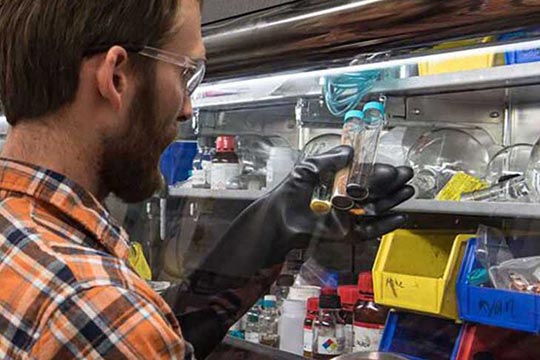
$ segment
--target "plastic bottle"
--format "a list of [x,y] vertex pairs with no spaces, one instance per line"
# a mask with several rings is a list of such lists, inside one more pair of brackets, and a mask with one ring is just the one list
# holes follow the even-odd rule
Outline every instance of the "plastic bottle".
[[272,147],[270,149],[269,158],[267,162],[267,167],[266,186],[269,191],[281,183],[285,177],[287,177],[293,168],[298,156],[297,155],[294,150],[289,147]]
[[240,169],[239,159],[235,151],[236,145],[234,136],[219,136],[216,141],[216,153],[212,161],[211,176],[211,189],[222,190],[227,189],[227,183],[231,180],[239,175]]
[[319,310],[319,297],[308,298],[307,305],[307,309],[304,321],[303,334],[303,356],[306,358],[312,358],[313,336],[313,325],[318,314]]
[[277,300],[276,299],[278,309],[280,309],[284,300],[288,297],[290,287],[294,285],[294,276],[289,274],[283,274],[278,277],[275,284],[272,288],[271,294],[275,295]]
[[212,156],[210,148],[204,145],[199,146],[199,150],[193,161],[193,167],[191,181],[192,179],[192,188],[205,188],[209,189],[211,185],[210,182],[211,172]]
[[376,157],[377,146],[379,141],[380,135],[384,125],[384,105],[379,102],[369,102],[363,107],[364,117],[363,126],[361,130],[354,139],[353,147],[355,150],[354,158],[351,167],[347,188],[347,194],[357,201],[366,199],[369,195],[368,182],[373,170],[373,164]]
[[261,311],[262,301],[259,301],[249,310],[245,316],[244,335],[246,341],[258,344],[260,341],[260,328],[259,323]]
[[387,316],[389,309],[383,306],[378,305],[374,303],[372,272],[364,272],[359,275],[358,282],[358,298],[354,310],[354,325],[353,329],[354,333],[354,352],[378,351]]
[[279,346],[280,350],[299,355],[303,355],[303,332],[304,318],[306,311],[306,302],[304,301],[285,299],[281,308],[281,314],[279,322]]
[[340,286],[338,289],[338,292],[341,298],[342,306],[342,315],[345,322],[345,353],[351,353],[353,350],[354,338],[353,325],[354,309],[359,296],[358,293],[358,287],[355,285],[348,285],[344,286]]
[[243,322],[241,321],[237,321],[228,331],[228,335],[231,337],[242,339],[245,339],[245,332],[243,328]]
[[[350,174],[350,166],[337,171],[334,181],[331,202],[333,207],[339,210],[349,210],[354,206],[354,202],[347,194],[347,185]],[[343,145],[353,146],[355,142],[355,139],[363,128],[364,118],[364,112],[357,110],[353,110],[346,113],[342,130],[341,143]]]
[[345,337],[344,330],[345,322],[341,315],[341,301],[339,295],[329,294],[322,294],[319,299],[319,312],[313,327],[313,337],[312,358],[322,360],[331,359],[344,353],[345,343]]
[[260,334],[260,344],[261,344],[273,347],[278,347],[279,343],[278,329],[279,315],[278,310],[276,306],[276,297],[273,295],[265,295],[263,303],[263,309],[261,313],[260,320]]

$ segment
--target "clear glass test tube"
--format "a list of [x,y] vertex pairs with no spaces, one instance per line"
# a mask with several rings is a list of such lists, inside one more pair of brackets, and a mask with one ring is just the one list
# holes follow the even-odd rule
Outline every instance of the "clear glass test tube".
[[[340,210],[348,210],[354,207],[354,202],[347,194],[347,185],[350,174],[350,166],[347,166],[336,173],[333,186],[331,202],[334,208]],[[351,110],[345,116],[341,139],[341,144],[344,145],[353,146],[355,139],[362,129],[364,120],[364,112],[357,110]]]
[[369,195],[368,183],[373,170],[379,138],[384,125],[384,105],[380,102],[368,102],[364,107],[364,119],[363,126],[360,132],[355,136],[353,146],[355,150],[354,159],[351,168],[347,188],[347,194],[355,200],[360,201],[366,199]]

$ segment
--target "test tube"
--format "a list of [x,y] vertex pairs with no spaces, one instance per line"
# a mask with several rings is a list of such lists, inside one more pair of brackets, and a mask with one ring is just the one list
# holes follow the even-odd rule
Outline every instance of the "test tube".
[[[340,210],[348,210],[354,207],[354,202],[347,194],[347,185],[350,174],[350,165],[337,172],[334,181],[331,203],[334,208]],[[353,146],[355,139],[362,129],[364,120],[364,115],[363,111],[357,110],[353,110],[346,113],[342,130],[341,143],[343,145]]]
[[330,200],[331,198],[331,179],[327,176],[322,176],[320,183],[314,190],[312,196],[310,204],[310,208],[314,213],[321,214],[325,214],[330,212],[332,207]]
[[354,138],[353,147],[355,151],[354,158],[352,163],[347,186],[347,194],[356,201],[361,201],[366,199],[369,195],[368,182],[373,171],[373,167],[381,131],[384,125],[384,106],[381,102],[373,101],[365,104],[363,109],[364,115],[363,127]]
[[[331,205],[332,185],[334,177],[334,173],[321,173],[319,183],[314,190],[310,202],[310,208],[314,213],[321,214],[325,214],[331,212]],[[307,157],[322,153],[331,149],[339,145],[341,141],[340,136],[335,134],[326,134],[313,139],[305,146],[302,158],[304,159]]]

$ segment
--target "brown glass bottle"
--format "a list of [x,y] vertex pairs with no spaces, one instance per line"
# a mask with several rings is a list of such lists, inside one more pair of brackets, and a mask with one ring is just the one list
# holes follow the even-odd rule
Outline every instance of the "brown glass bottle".
[[354,352],[378,351],[381,339],[389,309],[383,306],[374,303],[372,272],[364,272],[359,275],[358,282],[359,297],[354,309],[354,325],[353,329],[354,333],[354,343],[353,348]]
[[319,309],[319,298],[313,297],[315,298],[309,298],[307,302],[307,309],[306,316],[304,322],[304,344],[303,346],[304,352],[303,354],[305,358],[312,358],[313,333],[313,325],[318,313]]
[[341,298],[342,306],[342,316],[345,322],[345,353],[351,353],[353,349],[354,340],[353,325],[354,311],[355,305],[358,299],[358,287],[355,285],[348,285],[344,286],[341,286],[338,288],[338,292]]
[[329,360],[343,354],[345,345],[344,327],[345,323],[341,315],[341,298],[337,295],[328,295],[322,294],[319,299],[319,311],[316,319],[313,325],[313,337],[312,358],[318,360]]
[[211,175],[211,189],[222,190],[226,189],[229,181],[234,179],[240,172],[239,158],[235,152],[236,145],[234,136],[219,136],[216,141],[216,153],[212,160]]

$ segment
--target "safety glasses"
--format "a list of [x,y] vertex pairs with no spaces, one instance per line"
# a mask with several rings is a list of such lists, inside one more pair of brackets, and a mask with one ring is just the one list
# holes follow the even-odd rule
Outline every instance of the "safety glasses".
[[[193,59],[187,56],[181,55],[164,50],[147,46],[119,45],[125,48],[129,52],[133,52],[145,57],[160,61],[182,68],[183,70],[182,76],[186,90],[186,91],[190,97],[196,89],[203,81],[206,71],[206,60],[202,59]],[[102,46],[89,49],[82,54],[86,57],[107,51],[112,46]]]
[[206,61],[202,59],[196,60],[189,57],[177,54],[156,48],[146,46],[136,53],[140,55],[177,66],[183,69],[183,78],[185,82],[187,93],[191,96],[199,85],[202,83],[206,72]]

